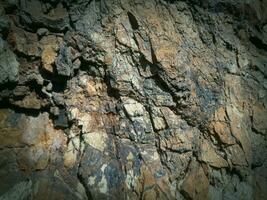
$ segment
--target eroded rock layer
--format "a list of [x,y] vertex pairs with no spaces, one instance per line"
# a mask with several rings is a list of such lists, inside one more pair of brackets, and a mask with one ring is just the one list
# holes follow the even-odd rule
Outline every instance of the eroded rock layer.
[[0,138],[0,200],[49,199],[130,199],[151,199],[238,200],[267,199],[267,108],[267,2],[263,0],[234,1],[230,0],[203,1],[187,0],[180,1],[144,0],[1,0],[0,5]]

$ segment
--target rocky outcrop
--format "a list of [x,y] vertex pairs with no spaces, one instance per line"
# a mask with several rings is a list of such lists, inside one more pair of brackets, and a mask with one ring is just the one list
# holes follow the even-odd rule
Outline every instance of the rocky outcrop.
[[77,1],[55,0],[0,1],[0,106],[0,199],[190,199],[194,200],[211,199],[267,199],[267,143],[266,139],[267,99],[267,33],[267,4],[263,1],[236,1],[228,0],[206,1],[185,0],[181,1],[153,0],[98,0],[81,0]]

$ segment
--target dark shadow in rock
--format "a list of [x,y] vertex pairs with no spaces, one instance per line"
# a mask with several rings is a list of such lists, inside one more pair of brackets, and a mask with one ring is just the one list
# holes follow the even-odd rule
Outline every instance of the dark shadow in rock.
[[262,40],[261,40],[257,37],[253,36],[248,39],[256,46],[256,47],[265,51],[267,51],[267,44],[263,43]]
[[15,113],[24,114],[27,116],[37,117],[40,113],[46,111],[43,109],[37,109],[23,108],[12,104],[6,100],[2,100],[4,101],[0,101],[0,109],[10,109],[14,111]]
[[11,90],[13,90],[16,86],[18,84],[14,83],[8,82],[10,83],[1,84],[0,87],[0,91],[2,91],[6,89]]
[[134,30],[136,30],[140,27],[139,26],[138,22],[136,18],[131,12],[127,12],[128,17],[132,28]]

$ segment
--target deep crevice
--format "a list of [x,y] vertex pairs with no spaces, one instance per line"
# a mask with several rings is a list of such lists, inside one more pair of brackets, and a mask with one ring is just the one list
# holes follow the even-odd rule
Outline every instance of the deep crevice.
[[263,49],[261,50],[267,51],[267,44],[263,43],[263,41],[257,37],[255,36],[250,37],[249,40],[259,49]]
[[130,22],[131,26],[133,30],[137,30],[139,27],[139,26],[138,22],[136,18],[131,12],[127,12],[128,18]]

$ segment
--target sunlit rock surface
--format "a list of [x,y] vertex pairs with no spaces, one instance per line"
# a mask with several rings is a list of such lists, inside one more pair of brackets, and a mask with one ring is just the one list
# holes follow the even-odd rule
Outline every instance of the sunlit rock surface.
[[246,1],[219,0],[215,1],[175,0],[48,0],[0,0],[0,188],[0,200],[51,199],[115,199],[129,199],[228,200],[262,200],[267,199],[267,91],[267,4],[266,0]]

